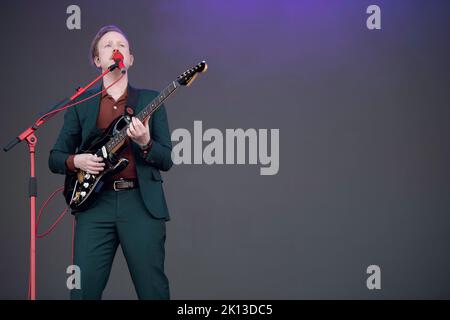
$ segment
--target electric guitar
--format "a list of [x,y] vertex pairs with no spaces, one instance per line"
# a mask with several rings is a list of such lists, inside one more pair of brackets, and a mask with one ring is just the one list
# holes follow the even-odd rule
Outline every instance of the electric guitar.
[[[68,173],[65,177],[64,189],[63,194],[67,203],[71,209],[78,211],[82,211],[88,208],[96,199],[101,192],[108,178],[123,170],[128,164],[128,158],[120,157],[127,145],[127,135],[126,131],[131,121],[130,115],[124,115],[117,118],[104,130],[102,134],[94,138],[89,144],[87,150],[78,151],[77,153],[90,153],[104,158],[104,170],[97,174],[91,174],[82,170],[75,172]],[[181,86],[189,86],[199,73],[207,71],[207,63],[204,61],[192,68],[186,71],[168,86],[151,102],[136,115],[136,116],[142,123],[155,112],[172,93]]]

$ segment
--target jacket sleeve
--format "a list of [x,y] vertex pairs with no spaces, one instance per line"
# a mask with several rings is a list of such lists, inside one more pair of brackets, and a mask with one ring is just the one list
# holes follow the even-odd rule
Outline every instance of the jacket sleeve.
[[64,115],[64,122],[57,138],[56,142],[50,152],[48,163],[51,172],[59,174],[67,174],[68,169],[66,162],[69,156],[75,154],[81,142],[82,137],[81,132],[81,128],[77,112],[75,108],[72,107],[67,109]]
[[171,138],[169,128],[166,110],[163,103],[154,113],[151,118],[150,132],[151,138],[153,142],[151,148],[148,152],[145,158],[145,162],[153,166],[158,169],[163,171],[167,171],[171,168],[173,164],[171,156],[172,148]]

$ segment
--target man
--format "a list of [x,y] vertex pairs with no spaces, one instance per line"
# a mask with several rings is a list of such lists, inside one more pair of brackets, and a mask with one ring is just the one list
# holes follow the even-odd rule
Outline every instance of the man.
[[[169,283],[164,271],[166,224],[170,219],[162,186],[160,170],[165,171],[169,170],[173,164],[171,158],[172,146],[165,107],[161,106],[152,116],[143,123],[134,116],[127,132],[128,145],[123,154],[129,161],[128,166],[108,181],[104,190],[93,204],[86,210],[75,213],[76,222],[74,252],[74,264],[80,267],[81,275],[81,288],[71,290],[71,299],[100,299],[108,280],[115,253],[120,243],[139,299],[170,299]],[[136,89],[128,85],[128,71],[123,78],[101,95],[74,107],[67,109],[64,116],[64,123],[54,146],[50,152],[49,167],[53,173],[63,174],[83,170],[91,174],[97,174],[104,170],[104,160],[91,154],[76,154],[80,150],[87,150],[89,141],[92,137],[101,133],[114,119],[130,110],[136,115],[158,95],[157,91]],[[124,57],[124,63],[127,70],[133,65],[134,60],[126,36],[118,27],[112,25],[101,28],[92,41],[91,50],[92,63],[103,72],[114,63],[112,59],[113,50],[119,50]],[[104,76],[103,85],[80,96],[79,100],[96,93],[107,87],[121,76],[121,71],[117,69]]]

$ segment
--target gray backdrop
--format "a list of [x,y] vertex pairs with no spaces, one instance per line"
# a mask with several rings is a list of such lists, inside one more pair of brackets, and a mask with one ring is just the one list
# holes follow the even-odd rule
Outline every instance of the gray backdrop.
[[[102,25],[115,23],[127,32],[137,61],[130,71],[130,82],[135,86],[160,90],[187,68],[205,58],[211,69],[189,88],[183,88],[166,103],[171,130],[184,127],[193,133],[193,120],[201,120],[205,128],[280,128],[280,171],[275,176],[260,176],[259,165],[179,165],[164,174],[164,186],[172,220],[167,224],[166,267],[173,299],[345,299],[450,298],[449,150],[447,140],[449,133],[449,1],[279,1],[106,1],[16,1],[1,5],[2,114],[1,120],[2,146],[31,123],[39,111],[69,95],[98,74],[88,63],[88,47],[93,36]],[[27,291],[29,230],[28,191],[29,159],[25,143],[1,155],[2,190],[1,194],[0,299],[24,299]],[[71,263],[72,216],[67,215],[54,232],[37,243],[37,286],[39,299],[68,299],[65,268]],[[37,165],[39,205],[63,182],[63,176],[52,174],[47,167],[48,155],[63,122],[62,113],[38,131]],[[104,299],[136,299],[135,293],[122,252],[118,251]],[[371,3],[381,6],[382,30],[366,29],[366,9]],[[66,8],[72,3],[81,7],[81,30],[66,29]],[[373,264],[381,266],[381,290],[366,289],[366,268]],[[43,232],[65,206],[61,195],[47,209],[39,232]]]

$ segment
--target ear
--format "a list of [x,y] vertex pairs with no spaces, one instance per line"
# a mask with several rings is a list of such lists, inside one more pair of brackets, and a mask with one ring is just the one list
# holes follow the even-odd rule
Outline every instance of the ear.
[[94,59],[94,64],[95,64],[97,68],[100,68],[101,67],[100,62],[100,60],[98,56],[97,55]]
[[131,67],[133,65],[134,61],[134,57],[131,53],[129,56],[129,67]]

